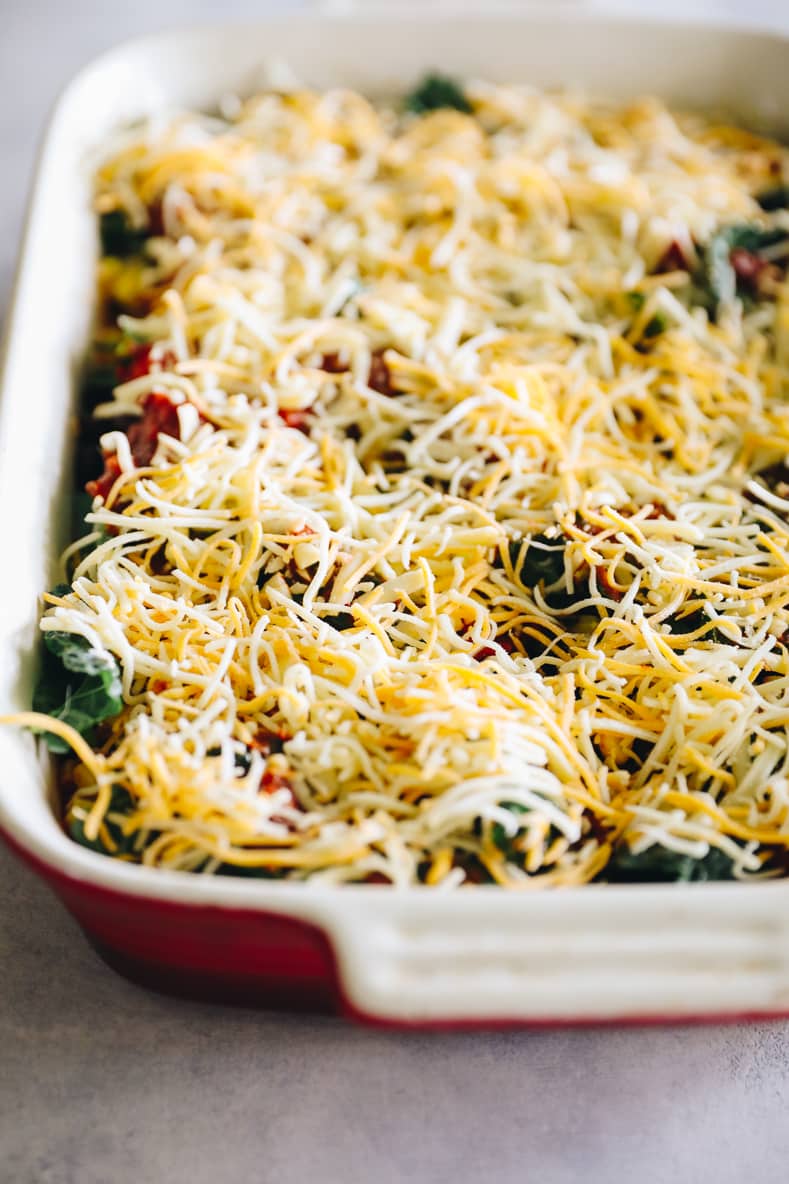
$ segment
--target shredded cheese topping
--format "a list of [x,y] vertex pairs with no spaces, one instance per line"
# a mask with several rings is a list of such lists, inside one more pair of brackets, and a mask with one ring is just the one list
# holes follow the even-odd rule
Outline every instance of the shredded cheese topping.
[[[473,113],[444,109],[418,116],[347,91],[266,93],[211,117],[183,113],[124,131],[97,173],[97,211],[121,211],[148,235],[144,253],[100,262],[100,298],[126,340],[150,345],[149,370],[122,382],[95,414],[109,421],[101,446],[117,465],[116,479],[87,515],[91,534],[69,549],[71,590],[50,597],[41,628],[78,634],[121,666],[124,709],[71,768],[70,811],[90,838],[145,864],[185,870],[446,886],[485,879],[511,887],[577,884],[608,876],[618,856],[660,849],[700,861],[717,850],[738,877],[779,872],[789,840],[789,525],[789,490],[764,475],[788,460],[789,300],[780,245],[773,249],[772,286],[760,300],[731,291],[716,311],[693,297],[704,246],[721,228],[743,221],[789,229],[787,211],[765,214],[753,196],[786,167],[786,152],[771,141],[645,100],[623,108],[579,96],[476,83],[466,87]],[[166,396],[178,419],[140,466],[127,431],[110,423],[153,392]],[[118,786],[129,808],[112,805]]]

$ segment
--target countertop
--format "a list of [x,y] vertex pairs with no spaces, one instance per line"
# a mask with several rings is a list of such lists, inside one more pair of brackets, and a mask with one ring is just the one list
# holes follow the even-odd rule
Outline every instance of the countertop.
[[[334,1019],[295,1017],[186,1003],[147,993],[107,970],[48,891],[2,849],[0,872],[0,1184],[304,1184],[476,1184],[487,1179],[502,1184],[633,1184],[730,1184],[745,1179],[763,1184],[785,1184],[789,1171],[789,1024],[422,1035],[363,1030]],[[126,7],[99,0],[3,0],[0,42],[0,152],[0,309],[5,307],[35,143],[53,96],[75,69],[104,47],[139,31],[198,20],[261,14],[261,0],[138,0]],[[768,18],[789,20],[787,0],[766,0],[748,8]]]

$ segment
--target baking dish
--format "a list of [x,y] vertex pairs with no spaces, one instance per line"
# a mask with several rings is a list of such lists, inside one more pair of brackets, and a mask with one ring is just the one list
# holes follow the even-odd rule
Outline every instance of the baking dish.
[[[326,1007],[384,1022],[403,1024],[527,1023],[789,1013],[789,883],[615,886],[508,894],[492,886],[452,894],[420,887],[403,891],[371,886],[327,887],[193,876],[110,861],[68,840],[57,823],[47,763],[30,736],[0,728],[0,824],[10,844],[49,882],[109,962],[142,981],[217,997]],[[163,108],[210,105],[225,93],[264,86],[263,63],[283,59],[314,85],[345,84],[371,92],[402,89],[423,70],[436,65],[451,73],[548,85],[575,84],[622,97],[652,90],[675,102],[726,108],[780,132],[780,113],[789,109],[789,38],[728,28],[614,17],[596,9],[554,5],[485,14],[406,12],[327,13],[234,27],[165,34],[123,45],[91,65],[70,85],[55,111],[40,162],[8,333],[0,403],[0,520],[8,566],[0,628],[0,713],[28,705],[37,648],[37,597],[52,580],[54,560],[68,533],[73,375],[88,336],[96,244],[88,193],[92,154],[112,128]]]

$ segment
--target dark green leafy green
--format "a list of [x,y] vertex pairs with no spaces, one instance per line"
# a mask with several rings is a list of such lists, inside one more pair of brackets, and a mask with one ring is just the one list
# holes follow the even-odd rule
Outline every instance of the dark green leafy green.
[[110,401],[113,390],[118,381],[116,366],[103,361],[87,366],[83,374],[81,385],[81,405],[85,411],[92,411],[98,404]]
[[100,215],[100,238],[102,253],[106,255],[125,257],[140,253],[149,235],[147,230],[132,226],[127,214],[122,210],[114,210]]
[[436,73],[428,74],[412,92],[405,98],[405,106],[407,110],[417,114],[422,114],[442,108],[453,108],[469,115],[474,109],[458,84],[450,78]]
[[334,614],[323,615],[322,620],[334,629],[338,631],[344,631],[354,626],[354,617],[352,613],[348,612],[342,612]]
[[[491,832],[492,841],[499,850],[509,859],[517,858],[517,854],[514,848],[515,841],[524,834],[524,828],[520,827],[514,834],[509,834],[501,823],[494,823]],[[501,801],[500,806],[516,815],[521,815],[528,812],[528,807],[514,801]]]
[[666,331],[670,325],[667,316],[661,311],[659,311],[651,317],[644,328],[643,337],[650,338],[658,336]]
[[[541,533],[526,541],[511,540],[507,545],[508,555],[517,581],[524,589],[533,590],[539,587],[542,598],[550,609],[557,611],[569,608],[587,598],[589,594],[588,571],[583,567],[574,573],[572,590],[568,591],[564,583],[565,567],[565,553],[570,541],[563,533],[553,538]],[[504,556],[494,559],[495,566],[504,566]]]
[[[93,500],[88,494],[78,490],[73,496],[72,509],[72,536],[78,538],[88,530],[96,530],[100,528],[92,526],[88,526],[85,521],[86,514],[90,512]],[[67,587],[65,591],[71,591]]]
[[[320,618],[332,628],[338,631],[342,631],[352,628],[355,623],[354,615],[348,611],[343,611],[336,613],[326,613]],[[257,577],[257,586],[260,590],[264,589],[268,582],[277,574],[285,576],[285,570],[281,569],[276,572],[271,572],[262,568]],[[303,603],[303,591],[298,590],[294,591],[291,586],[291,596],[298,605]],[[327,593],[327,588],[323,588],[322,592]],[[369,579],[376,580],[372,577],[368,576]]]
[[[490,884],[494,882],[493,878],[483,862],[473,853],[466,851],[456,851],[452,866],[462,868],[467,883],[479,885],[484,884]],[[423,877],[429,869],[429,862],[421,865],[421,877]]]
[[788,237],[786,231],[778,229],[768,229],[752,224],[744,223],[725,227],[712,236],[704,252],[702,270],[696,275],[696,286],[700,303],[705,304],[713,311],[720,303],[731,302],[737,296],[739,288],[738,274],[732,262],[732,252],[737,249],[756,255]]
[[756,473],[759,482],[770,490],[777,493],[784,498],[789,490],[789,467],[784,460],[770,465]]
[[656,844],[637,854],[625,845],[615,851],[603,874],[609,882],[633,883],[640,882],[695,882],[728,880],[733,878],[733,865],[730,857],[717,848],[711,848],[706,856],[700,859],[673,851]]
[[237,865],[223,861],[215,870],[215,874],[243,878],[278,879],[285,875],[285,869],[276,867]]
[[[642,337],[647,338],[655,337],[666,331],[669,326],[669,321],[665,313],[659,310],[652,316],[644,327]],[[646,298],[643,293],[635,290],[627,293],[627,299],[633,310],[638,313],[642,310],[646,302]]]
[[[679,635],[691,634],[711,624],[711,620],[702,607],[683,615],[673,615],[667,619],[672,634]],[[702,642],[713,642],[717,644],[725,644],[730,643],[730,639],[720,630],[716,626],[707,629],[697,641]]]
[[66,828],[71,838],[78,843],[102,854],[118,856],[132,854],[134,850],[134,843],[137,831],[126,834],[123,825],[108,816],[119,814],[129,816],[134,808],[134,801],[130,794],[123,787],[113,786],[111,793],[111,799],[104,821],[103,828],[114,846],[106,844],[101,828],[95,840],[87,839],[84,829],[84,820],[76,816],[72,811],[68,811],[66,817]]
[[789,209],[789,185],[782,184],[767,189],[756,195],[756,199],[762,209],[767,212],[772,212],[783,209]]
[[747,223],[741,223],[725,228],[718,233],[715,238],[722,237],[728,244],[731,250],[738,247],[751,252],[758,252],[783,241],[787,238],[787,231],[774,227],[769,228]]
[[[519,826],[512,834],[508,833],[506,828],[500,823],[494,823],[490,832],[492,841],[508,861],[522,866],[525,858],[522,841],[526,834],[527,826]],[[499,803],[500,807],[507,810],[517,817],[532,813],[530,807],[517,802],[506,800]],[[561,834],[555,826],[550,825],[546,837],[546,846],[550,846]]]
[[564,559],[567,542],[563,535],[555,539],[542,534],[533,537],[527,544],[520,541],[510,541],[509,546],[509,555],[518,580],[525,588],[532,589],[541,584],[549,586],[561,579],[565,571]]
[[[558,672],[562,659],[568,657],[566,648],[557,648],[557,635],[543,625],[539,627],[531,625],[528,629],[524,627],[515,631],[513,635],[526,655],[533,660],[540,659],[540,669],[544,675]],[[503,645],[506,640],[507,633],[497,638]],[[552,647],[552,656],[543,660],[544,656]]]
[[[70,633],[49,631],[44,634],[45,654],[42,669],[33,697],[33,709],[61,720],[71,726],[88,739],[96,724],[117,715],[123,707],[119,667],[114,658],[93,649],[84,637]],[[54,752],[69,752],[69,747],[59,736],[44,732],[46,745]]]

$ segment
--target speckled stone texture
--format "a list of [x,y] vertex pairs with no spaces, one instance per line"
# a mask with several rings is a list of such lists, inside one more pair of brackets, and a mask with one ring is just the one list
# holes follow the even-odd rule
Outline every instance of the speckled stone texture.
[[[99,961],[54,898],[3,850],[0,854],[0,1184],[516,1184],[785,1184],[789,1179],[789,1024],[653,1029],[422,1035],[368,1031],[326,1018],[301,1018],[186,1003],[146,993],[116,976]],[[0,0],[0,310],[5,307],[34,147],[48,108],[62,83],[94,53],[131,34],[186,22],[258,15],[267,7],[261,0],[143,0],[121,6],[101,0]],[[748,6],[764,20],[789,24],[789,0],[761,0]]]

